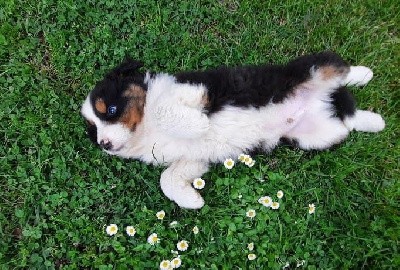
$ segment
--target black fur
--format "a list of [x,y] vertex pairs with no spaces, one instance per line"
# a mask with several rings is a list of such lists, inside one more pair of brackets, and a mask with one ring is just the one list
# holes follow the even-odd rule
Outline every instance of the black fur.
[[[252,106],[257,108],[266,105],[270,102],[277,103],[281,102],[293,91],[295,86],[307,81],[310,77],[310,69],[328,65],[340,68],[347,68],[348,66],[340,56],[332,52],[324,52],[300,57],[290,62],[286,65],[275,65],[249,66],[232,68],[222,67],[214,70],[183,72],[176,74],[178,82],[187,83],[202,84],[206,86],[208,90],[208,105],[206,109],[209,115],[218,112],[226,105],[230,105],[242,107],[247,107]],[[337,116],[343,118],[344,116],[354,114],[355,108],[355,101],[351,94],[343,87],[332,95],[333,101]]]
[[342,120],[347,116],[352,116],[355,114],[356,108],[356,102],[353,96],[346,88],[347,87],[340,87],[342,88],[338,88],[336,92],[335,92],[331,95],[332,99],[332,104],[334,105],[335,111],[335,116],[340,118]]
[[98,145],[97,140],[97,129],[95,125],[88,123],[87,124],[87,131],[86,131],[89,138],[92,142],[93,143],[96,145]]
[[[339,56],[332,52],[323,52],[300,57],[284,65],[269,65],[236,67],[232,68],[226,67],[203,71],[196,71],[182,72],[175,74],[178,82],[205,85],[208,90],[208,103],[205,111],[210,115],[219,111],[226,105],[230,105],[242,107],[259,107],[264,106],[271,102],[280,103],[293,91],[296,86],[310,79],[310,71],[311,67],[317,68],[328,65],[346,69],[349,65]],[[144,80],[145,74],[139,70],[144,65],[140,62],[127,58],[124,62],[109,72],[102,81],[98,82],[90,96],[93,106],[98,97],[102,98],[108,107],[114,104],[117,108],[117,113],[111,116],[106,113],[95,112],[100,119],[113,122],[119,118],[128,100],[121,95],[131,84],[135,84],[147,90]],[[352,95],[344,86],[332,94],[332,103],[337,117],[342,118],[354,115],[356,103]]]

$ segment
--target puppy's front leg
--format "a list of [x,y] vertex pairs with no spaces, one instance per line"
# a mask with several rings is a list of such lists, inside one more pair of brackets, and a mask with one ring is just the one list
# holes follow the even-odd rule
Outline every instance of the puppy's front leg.
[[204,162],[196,161],[182,160],[174,162],[161,174],[160,184],[162,190],[167,197],[178,204],[181,208],[198,209],[204,205],[204,201],[200,194],[192,187],[192,181],[196,178],[201,177],[208,169],[208,164]]

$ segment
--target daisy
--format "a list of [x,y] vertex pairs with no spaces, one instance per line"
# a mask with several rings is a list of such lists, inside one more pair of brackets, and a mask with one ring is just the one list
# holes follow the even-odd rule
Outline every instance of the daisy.
[[248,259],[251,260],[255,260],[256,259],[256,255],[252,253],[251,253],[247,255]]
[[163,260],[160,264],[160,270],[169,270],[171,267],[171,262],[168,260]]
[[195,235],[199,233],[199,230],[197,226],[194,226],[192,230]]
[[252,242],[248,244],[247,247],[249,251],[253,251],[254,247],[254,243]]
[[284,194],[283,191],[279,190],[277,193],[277,196],[280,200],[282,198]]
[[227,158],[224,162],[224,164],[225,168],[230,169],[232,169],[234,166],[235,162],[230,158],[228,160]]
[[160,220],[164,220],[163,219],[165,216],[165,212],[162,210],[156,213],[156,217]]
[[308,208],[309,206],[309,214],[314,214],[315,210],[315,205],[313,204],[309,204]]
[[159,243],[160,239],[158,237],[156,233],[152,233],[147,239],[147,242],[151,245],[155,245],[155,244]]
[[178,225],[178,222],[176,221],[172,221],[169,225],[170,227],[174,227]]
[[252,219],[253,218],[256,216],[256,211],[252,209],[251,209],[246,212],[246,216]]
[[177,249],[180,251],[186,251],[188,249],[188,245],[189,246],[187,241],[185,240],[183,240],[177,243]]
[[251,160],[253,161],[248,164],[246,164],[249,168],[253,167],[255,164],[255,160]]
[[238,160],[242,162],[244,162],[244,160],[247,155],[246,155],[243,153],[242,153],[238,156]]
[[278,203],[280,202],[272,202],[271,207],[273,209],[279,209],[280,204]]
[[195,180],[194,178],[193,184],[194,188],[199,189],[203,189],[205,185],[205,181],[201,178],[196,178]]
[[181,265],[181,261],[180,257],[177,257],[171,260],[171,264],[172,268],[179,268]]
[[111,236],[116,234],[118,232],[118,228],[116,224],[109,224],[111,225],[107,226],[106,231],[107,234]]
[[250,163],[251,164],[253,161],[253,160],[250,156],[246,156],[244,159],[244,162],[248,167]]
[[128,235],[129,236],[134,236],[136,233],[136,231],[134,227],[132,226],[127,226],[126,228],[126,232]]
[[271,197],[267,196],[265,196],[261,197],[258,201],[258,202],[266,207],[270,207],[272,203],[272,201]]

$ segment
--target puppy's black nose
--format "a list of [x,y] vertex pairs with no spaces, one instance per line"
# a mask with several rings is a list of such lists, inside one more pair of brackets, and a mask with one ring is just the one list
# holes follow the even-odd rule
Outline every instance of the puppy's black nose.
[[113,147],[111,142],[107,140],[106,141],[102,140],[100,142],[100,147],[105,150],[111,150],[112,148]]

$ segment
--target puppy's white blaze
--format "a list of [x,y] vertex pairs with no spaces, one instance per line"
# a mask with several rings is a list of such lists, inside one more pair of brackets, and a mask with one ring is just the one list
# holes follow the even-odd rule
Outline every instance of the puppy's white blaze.
[[92,122],[97,126],[101,125],[101,120],[96,116],[90,101],[90,97],[88,96],[85,100],[83,104],[81,109],[81,113],[85,118],[87,120]]
[[[109,124],[103,121],[96,116],[90,100],[89,95],[82,106],[81,113],[88,121],[92,121],[96,126],[97,132],[97,136],[96,140],[99,145],[102,140],[111,142],[113,146],[113,149],[119,149],[124,146],[132,135],[130,130],[123,125],[119,123],[113,124]],[[116,154],[112,151],[105,151],[110,154]]]

